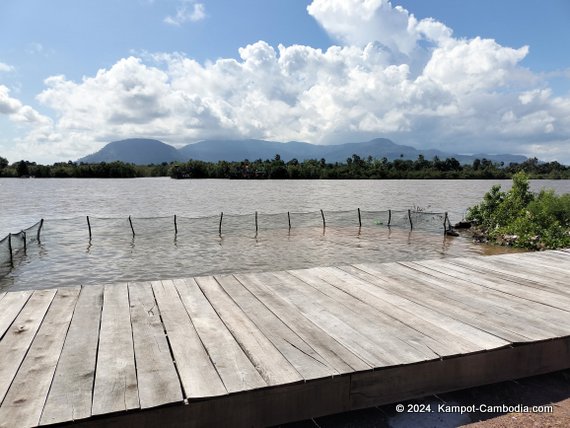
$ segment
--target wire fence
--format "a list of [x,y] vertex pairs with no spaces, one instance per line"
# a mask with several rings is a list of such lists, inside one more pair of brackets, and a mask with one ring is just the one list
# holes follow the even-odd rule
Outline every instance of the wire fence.
[[451,227],[447,213],[426,212],[419,210],[395,210],[369,211],[357,209],[344,211],[328,211],[322,210],[310,212],[256,213],[240,215],[222,213],[218,216],[194,217],[177,216],[144,218],[140,217],[113,218],[97,217],[78,217],[67,219],[41,220],[32,226],[17,233],[10,234],[0,241],[0,278],[8,274],[26,258],[30,246],[41,246],[42,240],[57,239],[59,251],[64,252],[79,242],[84,242],[88,245],[99,240],[105,242],[111,259],[113,255],[113,245],[128,243],[136,238],[137,243],[144,242],[150,245],[161,243],[157,248],[161,248],[165,242],[185,242],[199,246],[202,238],[210,236],[238,235],[255,237],[279,229],[300,232],[316,228],[357,228],[365,234],[366,229],[384,227],[406,228],[445,233]]

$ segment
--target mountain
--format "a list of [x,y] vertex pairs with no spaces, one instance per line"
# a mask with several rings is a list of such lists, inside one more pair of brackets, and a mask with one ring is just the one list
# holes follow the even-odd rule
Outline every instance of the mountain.
[[182,161],[186,160],[179,152],[176,148],[157,140],[133,138],[109,143],[96,153],[87,156],[78,160],[78,162],[90,163],[109,162],[118,160],[128,163],[133,163],[138,165],[155,164],[159,164],[163,162]]
[[109,143],[98,152],[80,159],[79,162],[94,163],[103,161],[108,162],[115,160],[138,164],[145,164],[178,161],[184,161],[191,159],[215,162],[222,160],[233,161],[264,159],[273,159],[277,153],[286,162],[294,158],[299,160],[324,158],[328,162],[344,162],[355,153],[362,158],[371,157],[376,158],[386,158],[391,161],[398,158],[415,160],[421,154],[430,161],[435,155],[442,159],[453,157],[463,164],[470,164],[477,158],[481,159],[485,158],[497,162],[503,162],[507,164],[511,162],[521,163],[528,159],[524,156],[507,154],[491,155],[486,154],[468,155],[456,154],[433,149],[418,150],[411,146],[399,145],[388,139],[378,138],[370,141],[357,143],[348,143],[336,145],[315,145],[307,143],[293,141],[285,143],[270,141],[249,139],[245,140],[206,140],[187,145],[177,150],[173,147],[157,140],[141,139],[130,139]]

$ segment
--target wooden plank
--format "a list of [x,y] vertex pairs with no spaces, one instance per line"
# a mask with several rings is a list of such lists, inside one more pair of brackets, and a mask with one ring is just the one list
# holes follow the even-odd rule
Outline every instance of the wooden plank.
[[351,408],[362,408],[391,403],[477,386],[547,373],[570,368],[570,338],[566,337],[531,343],[436,361],[397,367],[366,373],[356,373],[351,378],[351,390],[350,394]]
[[526,299],[530,301],[543,304],[568,312],[570,312],[570,297],[547,290],[528,286],[524,284],[516,284],[510,281],[502,279],[484,272],[477,274],[473,271],[451,263],[435,263],[432,261],[422,261],[420,262],[401,262],[401,264],[412,267],[422,266],[437,272],[436,277],[442,274],[447,275],[467,281],[495,290],[502,292],[508,295]]
[[304,315],[355,354],[374,367],[380,367],[398,363],[398,359],[384,349],[375,344],[369,337],[362,334],[357,326],[358,322],[347,318],[355,318],[356,314],[343,314],[339,304],[311,287],[296,277],[286,272],[274,272],[270,274],[249,274],[246,278],[256,277],[276,293],[293,304]]
[[312,269],[291,270],[290,273],[308,284],[316,290],[339,303],[339,312],[343,314],[353,313],[358,315],[346,319],[348,323],[354,322],[359,331],[392,354],[398,359],[405,361],[408,357],[415,361],[420,361],[438,358],[442,355],[450,354],[450,348],[429,338],[399,321],[389,316],[337,287],[341,283],[335,275],[331,268],[310,268]]
[[[494,272],[504,275],[507,275],[512,278],[520,278],[542,284],[546,282],[542,275],[533,273],[525,272],[521,269],[506,267],[503,264],[495,263],[488,261],[483,257],[478,258],[458,258],[450,259],[449,262],[463,266],[468,267],[472,266],[478,269],[488,270]],[[566,281],[551,280],[547,282],[551,285],[557,284],[566,287],[567,285]]]
[[235,302],[228,296],[214,277],[208,276],[194,279],[215,311],[252,363],[267,385],[275,385],[297,382],[305,380],[295,368],[282,354]]
[[[554,334],[563,336],[570,333],[570,326],[566,322],[569,316],[568,312],[552,306],[522,298],[514,294],[508,294],[493,287],[485,287],[472,280],[466,280],[442,273],[421,265],[411,263],[405,264],[399,263],[406,270],[406,275],[410,274],[429,284],[446,289],[458,296],[462,296],[472,304],[481,306],[490,305],[493,309],[488,309],[501,316],[501,322],[511,322],[526,333],[532,332],[537,336],[533,337],[538,340],[550,337]],[[433,261],[431,265],[445,265],[440,261]],[[505,312],[505,308],[510,309]]]
[[570,275],[570,267],[566,267],[566,264],[570,264],[570,260],[564,260],[564,261],[548,256],[538,256],[534,254],[530,254],[531,257],[525,254],[516,259],[498,256],[498,257],[492,261],[501,265],[502,266],[512,268],[516,270],[521,270],[526,273],[540,274],[543,280],[549,279],[556,280],[563,280]]
[[[305,380],[313,379],[335,375],[339,373],[321,355],[301,338],[248,290],[234,277],[230,275],[215,276],[216,281],[250,319],[256,326],[291,364]],[[352,370],[345,365],[347,370]]]
[[268,385],[248,357],[221,320],[198,286],[194,278],[184,280],[174,280],[174,284],[198,334],[226,388],[229,393],[264,387]]
[[13,292],[7,293],[5,297],[0,302],[0,339],[2,338],[10,326],[26,303],[32,294],[32,291],[21,291],[19,292]]
[[[468,323],[460,321],[446,314],[428,306],[425,306],[391,291],[390,282],[387,278],[378,277],[354,266],[343,266],[338,268],[360,279],[376,286],[366,290],[371,295],[388,303],[394,308],[404,311],[401,318],[413,320],[415,316],[426,322],[434,325],[446,331],[446,338],[451,334],[454,340],[459,335],[459,342],[468,347],[471,342],[475,345],[475,349],[491,349],[509,345],[510,342],[471,325]],[[410,314],[409,318],[406,314]]]
[[288,301],[276,295],[270,288],[265,285],[263,280],[254,275],[234,275],[234,278],[258,299],[285,324],[291,328],[298,336],[327,361],[327,363],[340,373],[346,373],[356,370],[368,370],[373,367],[353,353],[302,314]]
[[103,300],[103,286],[87,286],[82,288],[75,309],[53,380],[44,408],[41,419],[42,425],[86,418],[91,416],[92,398],[101,313]]
[[548,256],[539,257],[538,255],[533,257],[526,257],[518,260],[501,258],[498,262],[514,268],[518,270],[523,268],[524,272],[539,274],[546,280],[559,280],[564,281],[570,274],[570,267],[566,266],[570,264],[570,260],[556,260]]
[[194,327],[172,281],[152,281],[152,287],[168,337],[169,342],[175,359],[176,365],[184,391],[185,396],[189,398],[198,398],[211,397],[228,394]]
[[139,408],[139,402],[130,316],[127,283],[105,286],[99,341],[93,397],[92,414],[96,415]]
[[38,425],[63,345],[78,297],[80,287],[59,289],[53,300],[42,324],[0,408],[0,427],[6,427],[20,426],[25,427]]
[[133,412],[123,415],[114,414],[73,424],[78,428],[139,428],[172,427],[197,428],[212,427],[237,428],[278,426],[289,422],[317,417],[349,410],[350,375],[336,376],[336,377],[284,385],[279,387],[258,389],[239,394],[230,394],[213,399],[192,401],[187,405],[178,405],[166,406]]
[[[415,269],[397,263],[385,265],[390,271],[408,280],[412,280],[424,286],[424,295],[429,292],[435,293],[434,295],[444,298],[453,295],[453,298],[459,300],[464,308],[468,310],[483,311],[487,319],[495,325],[534,340],[541,340],[551,337],[553,333],[563,331],[551,319],[550,315],[541,311],[545,306],[512,296],[509,298],[503,294],[478,285],[449,276],[445,278],[438,278]],[[551,313],[557,309],[549,308]],[[563,313],[565,319],[567,314]]]
[[533,340],[526,335],[517,332],[504,325],[497,324],[496,321],[500,322],[500,318],[495,315],[491,318],[492,314],[487,313],[484,308],[480,308],[468,305],[450,293],[436,293],[432,290],[413,278],[402,278],[402,274],[397,274],[389,270],[389,264],[374,265],[370,264],[357,264],[356,267],[373,275],[389,279],[389,284],[385,289],[427,307],[484,331],[511,342],[525,342]]
[[140,404],[142,409],[176,402],[183,401],[182,389],[171,354],[160,317],[160,313],[157,306],[150,283],[141,283],[137,284],[128,284],[131,318]]
[[15,376],[37,332],[53,298],[56,294],[56,290],[39,290],[34,292],[23,309],[9,328],[0,342],[0,403],[2,403]]
[[539,281],[526,278],[522,276],[517,275],[517,271],[508,271],[504,270],[500,272],[494,269],[502,269],[497,265],[491,265],[469,264],[464,262],[464,260],[455,259],[451,259],[446,262],[461,269],[465,269],[471,271],[475,276],[486,275],[494,279],[508,281],[516,285],[521,285],[540,290],[546,290],[561,295],[570,296],[570,288],[566,285],[557,284],[553,281]]
[[[452,333],[445,329],[421,318],[413,312],[405,310],[379,297],[379,293],[373,293],[377,287],[366,281],[339,268],[334,268],[326,268],[327,274],[327,281],[357,299],[389,317],[395,326],[405,325],[405,329],[398,330],[402,334],[401,338],[410,344],[418,343],[428,347],[439,355],[444,356],[479,351],[481,347],[465,339],[462,334]],[[409,329],[416,334],[408,333]],[[322,270],[318,267],[317,271]]]
[[[507,260],[535,260],[545,264],[545,265],[552,266],[559,268],[565,268],[566,272],[570,270],[568,263],[570,263],[570,258],[569,254],[561,251],[556,251],[550,250],[548,251],[541,251],[525,253],[518,254],[518,257],[508,257]],[[501,255],[499,259],[505,259],[505,255]]]

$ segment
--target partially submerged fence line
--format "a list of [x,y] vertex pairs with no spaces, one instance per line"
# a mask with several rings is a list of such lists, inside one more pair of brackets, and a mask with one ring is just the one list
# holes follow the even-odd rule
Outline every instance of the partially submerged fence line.
[[[99,236],[113,234],[120,236],[123,230],[129,230],[133,240],[140,237],[147,237],[172,232],[175,238],[200,234],[205,235],[217,229],[219,236],[240,231],[257,235],[264,230],[277,229],[287,230],[320,227],[356,227],[360,228],[381,226],[394,227],[406,227],[412,230],[418,229],[437,230],[447,233],[450,228],[448,213],[426,212],[419,209],[370,211],[358,209],[343,211],[327,211],[323,210],[308,212],[262,213],[256,211],[252,214],[238,215],[228,215],[221,212],[219,216],[199,217],[170,216],[166,217],[140,218],[130,216],[121,218],[80,217],[72,219],[48,220],[48,233],[57,233],[67,236],[79,237],[77,232],[81,230],[82,221],[86,221],[88,238],[90,242]],[[39,242],[45,221],[42,219],[36,224],[18,233],[11,233],[0,241],[0,277],[13,268],[19,257],[25,256],[31,243]]]
[[32,226],[17,233],[9,233],[7,236],[0,240],[0,278],[4,275],[6,270],[7,271],[11,270],[14,266],[15,260],[18,256],[26,254],[29,244],[35,241],[40,242],[40,235],[45,221],[42,219]]

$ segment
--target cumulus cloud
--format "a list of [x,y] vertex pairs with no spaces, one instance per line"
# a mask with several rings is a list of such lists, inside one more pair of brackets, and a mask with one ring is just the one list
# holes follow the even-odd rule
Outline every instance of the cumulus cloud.
[[204,4],[200,3],[196,3],[191,0],[183,0],[177,8],[176,15],[172,16],[168,16],[164,19],[164,23],[175,26],[179,26],[185,23],[190,22],[196,22],[205,19],[206,13]]
[[10,96],[10,89],[3,85],[0,85],[0,114],[7,115],[11,121],[21,123],[27,123],[44,124],[51,123],[50,119],[42,115],[28,105],[25,105],[19,100]]
[[324,50],[302,45],[272,46],[262,40],[240,48],[238,58],[222,58],[212,62],[200,63],[183,54],[159,53],[127,57],[77,82],[60,75],[45,80],[46,89],[37,96],[38,101],[55,112],[55,123],[38,125],[21,144],[21,148],[38,153],[49,148],[65,153],[65,158],[76,158],[94,151],[111,140],[136,136],[155,138],[177,145],[210,138],[261,138],[281,141],[298,140],[324,144],[355,141],[382,136],[419,147],[434,147],[460,153],[479,152],[519,152],[544,158],[564,153],[568,163],[568,136],[570,132],[570,98],[553,95],[541,78],[519,65],[529,51],[527,47],[504,47],[493,40],[481,38],[463,39],[453,37],[451,29],[432,19],[417,20],[410,12],[385,0],[313,0],[307,11],[341,44]]

